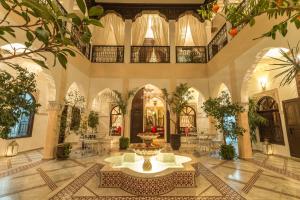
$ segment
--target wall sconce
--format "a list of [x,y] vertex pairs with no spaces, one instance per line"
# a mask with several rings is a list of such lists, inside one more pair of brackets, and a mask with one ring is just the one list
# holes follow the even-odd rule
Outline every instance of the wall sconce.
[[267,90],[266,89],[267,84],[268,82],[267,77],[260,77],[259,80],[261,86],[263,91]]

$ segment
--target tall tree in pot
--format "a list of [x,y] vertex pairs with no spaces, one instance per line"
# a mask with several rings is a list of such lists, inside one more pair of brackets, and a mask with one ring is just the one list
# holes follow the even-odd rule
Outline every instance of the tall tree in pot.
[[[243,135],[245,131],[244,127],[240,127],[237,120],[240,113],[244,112],[244,108],[238,103],[232,102],[230,97],[228,93],[223,91],[219,97],[214,98],[210,98],[206,101],[204,103],[202,108],[207,115],[213,117],[216,121],[215,128],[221,131],[223,135],[224,144],[220,147],[220,155],[223,159],[228,160],[232,160],[236,154],[232,142],[236,140],[239,135]],[[226,138],[230,138],[231,142],[227,142]]]
[[164,88],[162,91],[166,102],[170,110],[173,117],[170,118],[171,122],[175,125],[175,133],[171,135],[170,140],[171,146],[173,150],[179,150],[181,143],[180,122],[180,115],[183,109],[187,106],[188,106],[189,101],[193,99],[192,90],[191,92],[190,88],[187,83],[181,83],[176,87],[174,92],[170,93]]
[[129,99],[133,96],[134,96],[136,90],[134,89],[135,90],[130,90],[124,93],[123,94],[116,90],[112,91],[109,95],[109,96],[113,101],[113,103],[114,105],[119,107],[121,111],[122,115],[122,135],[119,140],[119,145],[120,149],[127,149],[129,146],[129,138],[128,138],[124,136],[125,130],[125,117],[127,113],[127,109],[129,101]]

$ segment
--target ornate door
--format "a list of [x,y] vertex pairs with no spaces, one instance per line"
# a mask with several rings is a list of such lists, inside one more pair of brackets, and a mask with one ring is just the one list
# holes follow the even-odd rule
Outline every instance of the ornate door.
[[300,98],[296,98],[298,99],[293,99],[285,101],[283,101],[283,105],[286,123],[287,132],[289,143],[291,156],[297,157],[300,158]]
[[136,94],[132,102],[131,119],[130,138],[130,142],[133,143],[141,143],[142,141],[137,135],[142,132],[143,132],[143,108],[144,104],[143,100],[144,90],[142,87]]

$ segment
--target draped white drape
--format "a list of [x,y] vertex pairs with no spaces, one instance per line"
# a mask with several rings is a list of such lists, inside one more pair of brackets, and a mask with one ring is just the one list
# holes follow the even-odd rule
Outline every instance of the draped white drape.
[[123,45],[124,43],[124,39],[125,25],[124,21],[120,17],[113,13],[109,13],[100,20],[103,25],[103,28],[99,27],[95,28],[94,40],[96,44],[103,45]]
[[164,46],[168,45],[169,41],[169,28],[168,24],[164,19],[157,15],[153,15],[152,18],[152,25],[151,27],[154,34],[155,44],[155,45]]
[[141,17],[137,18],[135,22],[132,25],[132,45],[136,45],[140,46],[143,45],[145,37],[147,33],[148,23],[149,19],[149,15],[142,15]]
[[205,46],[207,42],[207,38],[206,33],[205,24],[200,22],[198,19],[191,14],[187,14],[179,19],[176,25],[176,45],[179,46]]
[[159,46],[168,45],[169,41],[169,29],[168,24],[163,18],[156,14],[145,14],[140,17],[136,19],[132,26],[132,43],[133,45],[137,45],[139,46],[144,44],[145,37],[146,38],[153,37],[154,41],[155,41],[155,45],[161,45]]

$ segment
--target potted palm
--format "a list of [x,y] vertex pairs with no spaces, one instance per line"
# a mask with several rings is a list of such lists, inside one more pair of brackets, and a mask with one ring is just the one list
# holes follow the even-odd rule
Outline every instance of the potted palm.
[[125,130],[125,125],[126,125],[125,121],[125,117],[127,114],[127,110],[129,99],[135,94],[135,90],[131,90],[126,92],[123,94],[116,90],[115,90],[110,93],[110,97],[112,98],[114,105],[119,107],[122,115],[122,124],[121,135],[122,135],[119,140],[119,148],[122,150],[124,150],[128,148],[129,146],[129,138],[124,136]]
[[88,120],[88,126],[92,129],[92,133],[94,133],[98,130],[95,129],[97,129],[97,125],[99,125],[99,114],[96,112],[92,111],[89,113]]
[[220,96],[216,98],[210,98],[206,101],[204,103],[202,108],[207,115],[213,117],[216,121],[215,127],[223,133],[223,137],[224,143],[220,149],[220,156],[225,160],[231,160],[235,157],[236,153],[233,146],[231,142],[227,142],[226,138],[230,137],[231,141],[237,140],[237,137],[245,132],[245,129],[239,126],[237,120],[240,113],[244,112],[244,108],[237,103],[232,102],[230,97],[227,92],[222,92]]
[[188,106],[189,101],[193,99],[192,90],[191,92],[190,88],[187,83],[180,83],[175,89],[175,91],[169,94],[165,88],[163,89],[162,90],[166,103],[168,106],[171,112],[172,116],[170,120],[174,124],[175,128],[175,132],[174,133],[170,135],[170,143],[173,150],[179,150],[181,143],[180,122],[180,115],[183,109],[187,106]]

